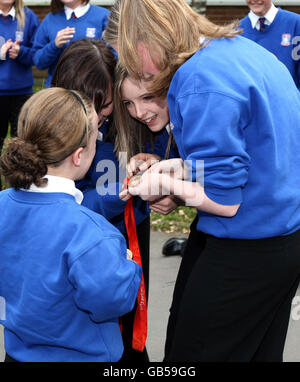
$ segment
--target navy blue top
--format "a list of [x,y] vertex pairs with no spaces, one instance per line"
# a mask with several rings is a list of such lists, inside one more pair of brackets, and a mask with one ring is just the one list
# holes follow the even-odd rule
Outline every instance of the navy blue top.
[[279,8],[277,13],[272,23],[261,32],[255,28],[252,28],[250,18],[247,16],[241,20],[241,28],[243,28],[243,36],[244,36],[256,42],[271,52],[282,62],[287,66],[299,90],[300,86],[300,38],[299,40],[300,32],[300,15],[289,11],[283,10]]
[[[32,10],[25,8],[25,27],[23,33],[23,40],[20,44],[20,50],[17,59],[10,59],[8,53],[5,60],[0,60],[0,96],[5,95],[12,95],[33,94],[33,75],[32,70],[34,49],[33,48],[34,37],[39,24],[38,18]],[[16,32],[18,29],[18,23],[16,17],[15,19],[9,18],[5,20],[0,16],[0,41],[1,39],[0,46],[9,39],[16,40]]]

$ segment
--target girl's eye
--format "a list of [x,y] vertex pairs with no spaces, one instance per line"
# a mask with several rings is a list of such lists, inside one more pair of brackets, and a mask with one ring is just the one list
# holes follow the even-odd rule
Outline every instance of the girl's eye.
[[145,100],[151,100],[155,97],[152,95],[146,95],[142,98]]
[[126,107],[128,107],[130,104],[130,102],[128,101],[123,101],[123,105]]

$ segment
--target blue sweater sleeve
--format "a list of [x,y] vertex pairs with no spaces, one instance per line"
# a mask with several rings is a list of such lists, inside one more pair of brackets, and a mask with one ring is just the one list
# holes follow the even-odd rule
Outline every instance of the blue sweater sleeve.
[[119,317],[132,310],[135,302],[140,282],[142,270],[135,262],[126,259],[126,255],[127,249],[125,243],[121,241],[118,237],[108,237],[102,239],[98,244],[76,259],[70,267],[69,278],[75,289],[74,299],[77,306],[83,310],[89,312],[91,319],[96,322],[100,322]]
[[37,31],[34,43],[35,54],[34,55],[33,60],[36,67],[41,70],[49,68],[49,66],[57,60],[62,52],[63,49],[57,48],[54,40],[50,40],[48,32],[48,18],[46,17],[42,22]]
[[183,143],[181,148],[184,159],[188,161],[187,164],[191,166],[193,179],[194,181],[199,171],[199,160],[204,162],[204,187],[206,195],[215,202],[225,205],[230,205],[237,204],[242,202],[242,189],[247,182],[248,176],[248,168],[250,159],[246,151],[244,135],[244,125],[242,115],[241,117],[242,109],[240,102],[226,95],[210,92],[212,93],[197,93],[186,95],[178,100],[177,107],[177,120],[173,121],[182,126],[180,141]]
[[33,64],[33,58],[35,50],[33,47],[34,43],[34,40],[36,32],[39,26],[39,20],[37,16],[31,11],[26,11],[26,7],[25,9],[26,19],[27,40],[26,45],[20,44],[20,49],[19,54],[17,58],[17,61],[22,64],[28,66],[32,66]]

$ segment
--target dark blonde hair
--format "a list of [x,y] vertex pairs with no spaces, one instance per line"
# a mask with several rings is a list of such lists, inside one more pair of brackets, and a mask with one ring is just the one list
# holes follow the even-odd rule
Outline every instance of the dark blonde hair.
[[9,140],[6,148],[3,152],[0,159],[0,171],[9,185],[17,189],[23,188],[28,189],[33,183],[37,186],[44,186],[48,181],[43,177],[47,174],[48,166],[57,167],[70,155],[80,147],[86,147],[88,143],[92,129],[90,120],[93,102],[80,93],[60,88],[49,88],[41,91],[33,95],[24,105],[21,110],[18,121],[18,137]]
[[18,22],[18,29],[20,30],[24,30],[25,26],[25,16],[24,5],[23,0],[15,0],[14,7],[15,5],[16,18]]
[[[213,39],[217,39],[226,37],[231,38],[242,32],[237,30],[238,22],[223,26],[216,25],[203,16],[197,13],[183,0],[122,0],[119,5],[118,51],[119,55],[119,60],[132,76],[136,78],[141,77],[141,64],[138,52],[138,43],[141,42],[148,48],[150,55],[153,61],[161,72],[151,80],[151,86],[150,90],[157,95],[166,94],[173,76],[178,68],[197,51],[203,48]],[[205,38],[204,42],[200,41],[201,36]]]

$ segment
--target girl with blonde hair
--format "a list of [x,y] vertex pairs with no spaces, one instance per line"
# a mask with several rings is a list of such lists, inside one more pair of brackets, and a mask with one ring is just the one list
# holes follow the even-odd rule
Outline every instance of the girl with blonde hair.
[[2,148],[4,140],[7,134],[9,125],[11,125],[11,136],[16,136],[17,132],[17,120],[20,109],[25,102],[33,92],[33,75],[32,71],[33,59],[33,43],[36,31],[39,24],[38,18],[33,11],[25,7],[22,0],[0,0],[0,153]]
[[6,313],[0,322],[5,328],[4,332],[6,361],[33,362],[116,362],[122,357],[123,345],[119,321],[119,317],[130,311],[134,305],[141,278],[141,268],[127,257],[127,246],[122,234],[102,216],[80,205],[84,196],[75,186],[74,181],[84,177],[94,157],[98,130],[98,118],[91,100],[76,91],[59,88],[51,88],[36,93],[25,104],[20,113],[17,138],[10,139],[0,159],[0,171],[12,188],[0,192],[0,206],[2,213],[0,225],[0,239],[2,243],[0,269],[0,294],[5,299]]
[[[152,167],[141,176],[139,184],[129,188],[129,192],[147,200],[167,194],[176,195],[185,204],[198,209],[197,235],[198,243],[190,248],[191,260],[182,263],[176,283],[169,321],[165,351],[165,361],[282,361],[285,338],[287,333],[291,304],[299,283],[300,275],[300,194],[300,161],[298,145],[300,138],[300,104],[299,93],[287,69],[269,52],[253,42],[239,35],[235,24],[222,27],[214,24],[196,13],[182,0],[121,0],[118,39],[119,60],[133,77],[146,79],[155,94],[167,94],[171,125],[181,158],[177,161],[162,161]],[[170,175],[171,168],[176,169],[176,177]]]

